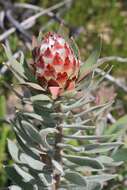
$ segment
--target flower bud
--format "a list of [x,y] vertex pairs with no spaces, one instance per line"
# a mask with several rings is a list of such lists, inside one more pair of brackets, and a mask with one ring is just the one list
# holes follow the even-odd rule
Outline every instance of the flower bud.
[[68,42],[66,42],[64,38],[60,35],[55,33],[51,33],[49,32],[44,38],[42,42],[36,46],[33,50],[33,57],[34,61],[32,65],[34,69],[34,73],[40,85],[44,88],[50,92],[53,98],[56,98],[66,91],[70,91],[75,89],[75,84],[78,76],[79,70],[80,61],[78,59],[75,55],[74,52],[70,46]]

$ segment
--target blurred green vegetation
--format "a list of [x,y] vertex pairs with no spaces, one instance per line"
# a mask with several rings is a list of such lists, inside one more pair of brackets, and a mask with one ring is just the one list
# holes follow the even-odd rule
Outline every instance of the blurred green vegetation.
[[[82,60],[85,60],[91,51],[96,40],[98,34],[102,34],[103,44],[101,56],[107,56],[116,55],[124,57],[127,57],[127,34],[126,36],[127,30],[127,1],[125,0],[82,0],[75,0],[73,3],[71,8],[65,13],[63,17],[70,26],[76,28],[81,28],[82,30],[81,34],[76,38],[77,43],[81,52]],[[7,161],[7,157],[8,155],[6,145],[7,139],[10,134],[10,128],[5,124],[0,123],[0,187],[6,186],[7,182],[6,179],[6,175],[3,168],[3,163]],[[127,81],[127,63],[123,63],[111,62],[110,65],[113,64],[114,66],[112,74],[118,77],[124,77]],[[12,50],[15,52],[18,48],[23,46],[22,42],[18,38],[16,34],[12,34],[9,38]],[[6,113],[6,102],[5,93],[1,93],[0,102],[0,118],[4,117]],[[59,0],[36,0],[36,4],[42,7],[49,7],[54,4],[60,2]],[[126,107],[127,105],[127,95],[119,90],[118,97],[121,98]],[[38,19],[38,28],[44,25],[48,19],[47,17],[43,17]],[[59,26],[58,22],[53,24],[49,26],[48,30],[58,30]],[[0,64],[5,60],[5,54],[3,54],[3,49],[0,45]],[[30,3],[32,1],[26,0],[14,0],[14,2]],[[121,173],[127,176],[127,170],[122,169]],[[127,188],[122,189],[118,188],[118,190],[127,190]],[[8,80],[8,77],[5,76],[5,80]],[[36,28],[35,31],[36,34]]]
[[[6,147],[7,137],[9,133],[10,130],[8,126],[4,124],[1,124],[0,122],[0,186],[4,185],[6,181],[6,177],[7,177],[5,172],[3,168],[3,163],[6,159]],[[5,96],[1,95],[3,96],[0,96],[0,118],[4,118],[6,114],[6,103]]]

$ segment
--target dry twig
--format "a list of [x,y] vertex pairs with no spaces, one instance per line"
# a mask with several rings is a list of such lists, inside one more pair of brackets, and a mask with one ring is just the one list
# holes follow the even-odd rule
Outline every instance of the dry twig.
[[[49,8],[43,10],[38,13],[37,13],[34,15],[21,22],[20,24],[23,29],[27,29],[32,27],[37,18],[39,18],[39,17],[49,13],[61,7],[70,2],[70,0],[66,0],[64,1],[59,3]],[[0,41],[1,41],[5,40],[8,36],[16,31],[16,29],[17,28],[13,27],[9,29],[2,34],[0,36]]]

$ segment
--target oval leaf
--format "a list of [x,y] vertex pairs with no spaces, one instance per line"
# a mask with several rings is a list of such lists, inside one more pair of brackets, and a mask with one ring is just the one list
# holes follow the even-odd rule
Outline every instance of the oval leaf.
[[87,182],[84,177],[79,174],[79,173],[71,171],[67,171],[69,172],[66,172],[64,178],[68,180],[70,182],[77,185],[85,187],[87,186]]
[[88,157],[79,156],[67,155],[65,156],[64,154],[64,157],[68,159],[70,161],[76,164],[81,166],[85,166],[95,169],[104,169],[104,167],[101,162],[100,163],[97,159],[93,159]]

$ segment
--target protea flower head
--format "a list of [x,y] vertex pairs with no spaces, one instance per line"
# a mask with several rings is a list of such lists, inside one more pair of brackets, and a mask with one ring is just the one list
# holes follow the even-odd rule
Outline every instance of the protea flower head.
[[52,33],[50,32],[44,36],[44,38],[39,45],[38,43],[34,49],[33,48],[33,53],[34,63],[32,64],[34,69],[34,73],[41,86],[50,92],[54,98],[58,97],[61,94],[66,91],[70,91],[75,89],[75,84],[78,76],[79,70],[80,61],[79,60],[74,53],[73,49],[70,46],[68,42],[66,42],[64,38],[60,35],[56,33]]

